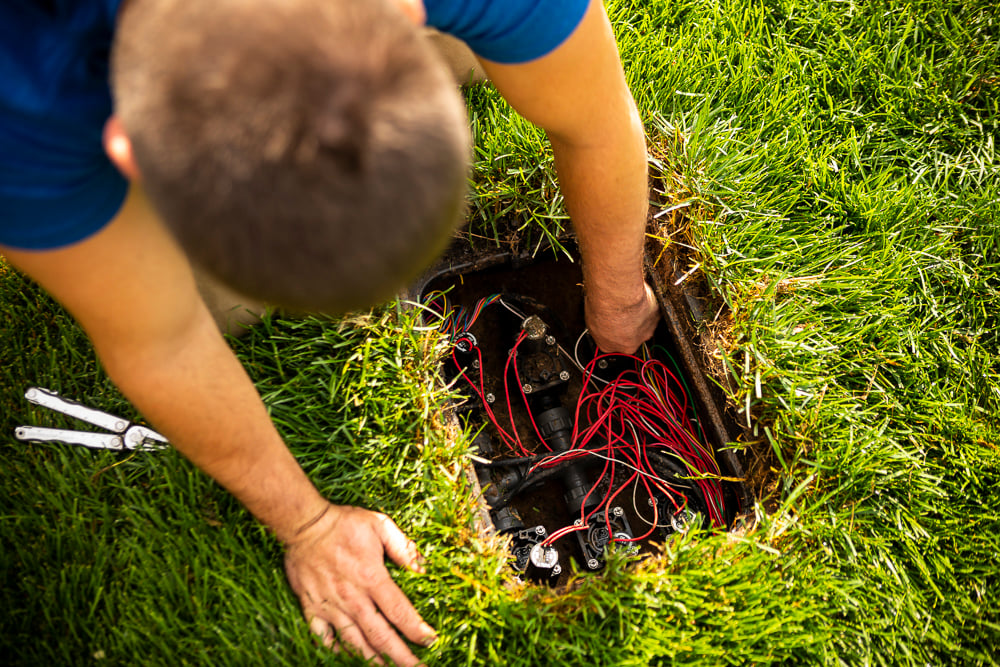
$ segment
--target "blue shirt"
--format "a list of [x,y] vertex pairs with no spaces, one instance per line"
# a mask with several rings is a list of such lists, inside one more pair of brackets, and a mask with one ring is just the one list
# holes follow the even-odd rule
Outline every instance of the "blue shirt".
[[548,54],[569,37],[580,22],[589,4],[588,0],[424,0],[428,25],[455,36],[465,42],[477,54],[489,60],[505,64],[513,64],[527,62]]
[[[52,249],[81,241],[104,227],[120,209],[128,184],[104,153],[101,138],[104,124],[113,109],[108,80],[109,56],[120,0],[1,0],[0,5],[0,245],[31,250]],[[576,29],[586,10],[589,0],[425,0],[429,25],[460,38],[482,57],[505,64],[525,62],[541,57],[558,47]]]

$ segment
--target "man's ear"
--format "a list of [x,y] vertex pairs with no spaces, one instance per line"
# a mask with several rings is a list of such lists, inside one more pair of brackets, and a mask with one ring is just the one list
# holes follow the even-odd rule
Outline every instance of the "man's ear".
[[127,179],[137,182],[141,180],[141,175],[134,160],[131,142],[124,130],[117,116],[113,115],[108,118],[105,124],[102,138],[104,149],[110,159]]
[[399,9],[417,26],[423,26],[426,22],[426,10],[424,6],[423,0],[393,0]]

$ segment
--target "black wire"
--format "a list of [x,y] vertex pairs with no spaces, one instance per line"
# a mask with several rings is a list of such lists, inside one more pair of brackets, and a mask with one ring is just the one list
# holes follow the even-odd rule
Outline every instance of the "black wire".
[[[531,487],[543,482],[560,473],[570,466],[583,463],[584,456],[574,456],[551,467],[527,474],[516,484],[502,494],[495,504],[490,506],[491,511],[498,511],[508,506],[517,495]],[[689,480],[681,479],[689,474],[674,462],[669,455],[664,454],[654,451],[648,451],[647,455],[657,460],[659,464],[668,469],[670,473],[665,473],[661,470],[655,470],[659,477],[690,489],[693,486]],[[502,467],[502,464],[516,465],[518,463],[527,463],[554,456],[553,454],[546,454],[491,462],[487,464],[476,464],[485,467]],[[602,451],[605,447],[595,447],[593,451]],[[578,451],[592,451],[587,449]]]

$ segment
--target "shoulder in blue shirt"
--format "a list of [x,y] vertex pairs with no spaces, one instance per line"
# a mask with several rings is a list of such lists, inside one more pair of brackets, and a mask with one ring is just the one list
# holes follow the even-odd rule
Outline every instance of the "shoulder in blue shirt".
[[112,107],[108,78],[108,59],[119,0],[6,0],[0,4],[0,110],[0,244],[23,249],[47,249],[77,242],[101,228],[115,215],[124,198],[128,184],[104,154],[101,139],[103,127]]
[[539,58],[553,51],[572,34],[583,18],[590,0],[424,0],[429,25],[466,42],[475,53],[489,60],[505,64],[523,63]]

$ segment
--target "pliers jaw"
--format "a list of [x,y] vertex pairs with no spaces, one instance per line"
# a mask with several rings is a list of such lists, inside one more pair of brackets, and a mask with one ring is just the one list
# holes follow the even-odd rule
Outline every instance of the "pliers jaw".
[[123,438],[123,444],[126,449],[154,450],[161,449],[166,446],[168,442],[165,437],[149,428],[139,425],[131,425],[125,432]]

